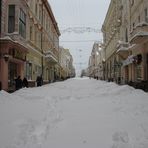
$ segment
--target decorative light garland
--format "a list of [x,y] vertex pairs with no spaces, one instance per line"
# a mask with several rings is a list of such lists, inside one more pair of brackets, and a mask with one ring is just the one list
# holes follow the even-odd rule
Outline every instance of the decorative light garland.
[[78,34],[89,33],[93,33],[91,32],[96,33],[102,33],[100,29],[98,29],[91,27],[69,27],[67,28],[59,31],[63,34],[64,33],[74,33]]

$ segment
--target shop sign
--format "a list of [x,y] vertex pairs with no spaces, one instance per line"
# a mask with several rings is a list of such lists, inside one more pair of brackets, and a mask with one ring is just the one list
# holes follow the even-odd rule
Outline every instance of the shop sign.
[[126,60],[122,61],[123,65],[124,66],[128,65],[134,62],[134,57],[133,56],[129,56]]

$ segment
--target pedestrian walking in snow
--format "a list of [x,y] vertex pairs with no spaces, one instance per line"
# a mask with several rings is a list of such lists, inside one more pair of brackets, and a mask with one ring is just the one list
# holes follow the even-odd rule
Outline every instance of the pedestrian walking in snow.
[[43,80],[42,75],[40,76],[38,76],[36,80],[37,86],[38,88],[38,86],[42,86],[43,84]]
[[15,86],[16,90],[19,90],[21,87],[22,89],[23,83],[20,76],[18,76],[15,80]]
[[23,82],[23,87],[27,87],[28,89],[28,81],[26,77],[24,77]]

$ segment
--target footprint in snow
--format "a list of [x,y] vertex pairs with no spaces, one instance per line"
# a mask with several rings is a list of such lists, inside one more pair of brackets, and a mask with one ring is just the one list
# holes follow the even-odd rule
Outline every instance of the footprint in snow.
[[131,148],[130,143],[129,145],[129,140],[128,133],[126,132],[118,132],[114,133],[112,137],[113,143],[112,147],[110,148]]

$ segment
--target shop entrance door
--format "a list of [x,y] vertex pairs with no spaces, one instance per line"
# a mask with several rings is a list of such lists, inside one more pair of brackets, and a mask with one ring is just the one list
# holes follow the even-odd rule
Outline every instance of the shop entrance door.
[[8,87],[9,91],[14,91],[15,89],[15,79],[17,76],[17,64],[15,63],[9,62],[8,69]]
[[147,55],[146,63],[147,67],[147,73],[146,71],[147,80],[148,82],[148,53]]
[[125,68],[125,83],[127,84],[129,81],[129,67],[127,65]]

